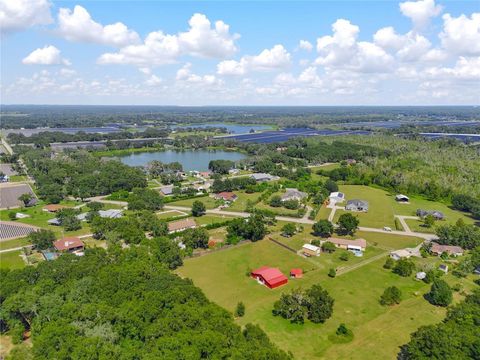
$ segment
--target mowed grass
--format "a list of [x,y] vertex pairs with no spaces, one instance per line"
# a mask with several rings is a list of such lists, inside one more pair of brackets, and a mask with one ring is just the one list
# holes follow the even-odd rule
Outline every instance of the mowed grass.
[[334,222],[337,222],[341,214],[346,213],[351,213],[359,218],[360,222],[360,226],[378,228],[382,228],[386,226],[393,228],[395,227],[394,218],[394,213],[392,200],[392,196],[383,190],[378,189],[366,186],[356,185],[340,185],[338,190],[345,194],[346,200],[338,206],[345,206],[348,200],[358,199],[369,201],[369,208],[368,212],[357,212],[338,210],[335,212]]
[[215,215],[207,214],[202,216],[193,218],[198,225],[207,225],[211,224],[220,223],[230,220],[232,220],[234,217],[223,215]]
[[[159,219],[165,219],[182,216],[186,215],[183,212],[175,210],[167,210],[165,211],[163,213],[163,211],[156,214]],[[190,212],[186,212],[187,215]]]
[[23,238],[14,239],[0,242],[0,250],[2,250],[14,248],[24,246],[29,244],[28,238],[27,237],[23,237]]
[[225,208],[225,211],[231,211],[244,212],[247,206],[247,202],[250,201],[254,202],[258,200],[258,199],[261,195],[261,193],[256,193],[248,194],[243,191],[235,191],[234,193],[238,196],[237,200],[234,201],[229,207]]
[[5,269],[17,269],[25,267],[25,264],[23,260],[20,256],[22,252],[21,250],[16,250],[18,251],[12,251],[8,252],[0,253],[0,268]]
[[[276,344],[284,350],[292,352],[296,359],[394,359],[399,350],[399,346],[407,342],[410,334],[420,326],[437,322],[443,318],[445,310],[429,305],[421,296],[428,291],[429,285],[407,278],[402,278],[383,268],[384,257],[332,279],[328,277],[326,269],[320,269],[309,261],[267,240],[247,244],[197,258],[187,259],[184,266],[176,271],[183,277],[191,278],[196,286],[200,287],[210,299],[232,312],[239,300],[246,304],[246,316],[236,320],[241,325],[251,322],[259,324]],[[272,315],[271,311],[274,303],[282,293],[299,286],[308,287],[314,284],[319,284],[326,288],[335,300],[333,317],[323,324],[314,324],[307,321],[304,325],[295,325],[284,319]],[[247,271],[262,265],[279,267],[286,275],[291,267],[302,267],[305,271],[304,279],[290,281],[286,286],[271,290],[258,284],[246,275]],[[385,288],[394,285],[400,288],[403,294],[403,303],[394,307],[384,307],[379,304],[379,298]],[[345,323],[353,332],[355,337],[352,342],[345,344],[333,344],[328,337],[333,335],[340,323]]]
[[213,198],[208,196],[203,196],[205,197],[201,197],[190,199],[180,200],[173,202],[168,203],[165,205],[177,206],[181,206],[191,208],[194,201],[198,201],[203,202],[207,209],[213,209],[217,207],[218,207],[218,205],[217,201]]

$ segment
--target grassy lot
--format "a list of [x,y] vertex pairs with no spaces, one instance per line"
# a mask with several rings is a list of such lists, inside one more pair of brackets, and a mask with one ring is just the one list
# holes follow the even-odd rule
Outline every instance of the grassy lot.
[[0,253],[0,268],[5,269],[15,269],[22,268],[26,265],[25,264],[23,260],[20,256],[21,252],[21,250],[17,250],[19,251],[13,251],[4,253]]
[[210,239],[217,239],[225,241],[227,234],[226,228],[225,227],[221,227],[223,228],[220,228],[209,230],[208,231]]
[[247,202],[248,200],[252,201],[256,201],[261,195],[261,193],[256,193],[248,194],[243,191],[235,191],[235,193],[238,197],[237,200],[232,203],[229,207],[224,210],[229,211],[233,211],[244,212],[247,206]]
[[10,240],[0,242],[0,250],[3,250],[28,245],[29,243],[28,239],[25,237],[22,238]]
[[[255,207],[259,209],[262,209],[271,211],[277,214],[279,214],[285,216],[293,216],[297,214],[299,210],[296,210],[288,209],[282,206],[283,207],[273,207],[269,205],[269,198],[266,203],[264,202],[259,202]],[[273,195],[281,195],[281,193],[277,193]]]
[[158,213],[157,212],[157,217],[160,219],[166,219],[174,217],[184,216],[185,214],[182,212],[175,210],[167,210],[169,211]]
[[444,221],[436,221],[434,226],[430,228],[429,228],[422,226],[424,221],[420,220],[410,219],[405,219],[406,222],[409,227],[412,231],[415,231],[425,233],[435,233],[435,228],[437,225],[441,225],[449,223],[450,222]]
[[317,221],[321,219],[328,219],[329,216],[332,210],[331,208],[328,208],[324,205],[323,204],[317,214],[316,218],[314,219]]
[[181,200],[180,200],[166,204],[166,205],[187,207],[191,208],[194,201],[200,201],[204,203],[207,209],[213,209],[219,206],[217,202],[214,198],[207,196],[204,197],[200,197],[191,199]]
[[196,217],[194,218],[197,224],[201,225],[205,225],[223,222],[233,219],[234,217],[222,215],[213,215],[207,214],[200,217]]
[[[428,291],[429,285],[416,281],[411,278],[402,278],[382,268],[384,262],[383,258],[367,264],[355,270],[332,279],[328,277],[325,270],[269,241],[263,241],[247,244],[197,258],[187,259],[184,266],[177,271],[181,276],[191,278],[205,293],[212,300],[233,312],[238,301],[243,301],[246,306],[246,315],[236,321],[241,325],[251,322],[259,324],[268,334],[273,341],[284,350],[291,351],[297,359],[392,359],[398,354],[399,346],[407,342],[410,334],[420,326],[437,322],[443,318],[446,310],[429,305],[421,296]],[[327,289],[335,300],[333,317],[324,324],[313,324],[307,321],[304,325],[294,325],[284,319],[272,316],[271,311],[274,303],[282,293],[298,286],[307,287],[318,283]],[[306,272],[303,279],[290,281],[286,286],[272,290],[259,285],[246,275],[247,271],[260,265],[278,266],[285,274],[293,267],[302,267]],[[384,307],[379,304],[379,298],[385,288],[392,285],[399,287],[403,294],[402,304],[392,307]],[[355,337],[352,342],[345,344],[333,344],[329,337],[333,334],[340,323],[345,323],[353,332]],[[327,260],[323,253],[319,259]],[[467,281],[454,279],[454,282]],[[447,274],[446,279],[452,276]]]

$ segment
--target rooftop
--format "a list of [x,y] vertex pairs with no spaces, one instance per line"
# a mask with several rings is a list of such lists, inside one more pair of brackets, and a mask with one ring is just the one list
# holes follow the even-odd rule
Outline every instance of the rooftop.
[[53,243],[54,247],[59,251],[61,251],[79,248],[84,246],[84,243],[77,237],[68,237],[58,240]]

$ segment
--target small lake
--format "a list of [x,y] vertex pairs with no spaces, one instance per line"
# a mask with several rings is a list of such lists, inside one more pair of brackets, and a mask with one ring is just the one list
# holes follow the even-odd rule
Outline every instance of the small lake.
[[211,160],[217,160],[221,159],[226,160],[237,161],[245,158],[247,156],[239,152],[219,151],[197,150],[187,150],[183,151],[169,150],[164,151],[137,153],[133,153],[129,155],[122,156],[118,156],[121,162],[130,166],[143,166],[151,161],[156,160],[166,163],[177,162],[182,163],[184,172],[193,170],[204,171],[208,170],[208,165]]
[[181,128],[210,128],[214,127],[218,128],[219,127],[226,128],[230,134],[242,134],[249,133],[252,128],[255,131],[260,131],[272,129],[272,127],[267,125],[242,125],[222,123],[209,123],[207,124],[201,124],[181,125],[177,125],[171,126],[172,129]]

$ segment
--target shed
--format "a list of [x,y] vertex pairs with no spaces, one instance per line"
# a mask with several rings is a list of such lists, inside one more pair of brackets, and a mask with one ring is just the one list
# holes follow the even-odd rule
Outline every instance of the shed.
[[321,251],[320,247],[310,244],[304,244],[302,248],[302,253],[306,256],[320,256]]
[[264,266],[251,272],[251,277],[255,279],[260,283],[266,286],[271,289],[281,286],[288,283],[288,278],[277,268],[273,268]]
[[424,272],[417,272],[416,277],[416,279],[421,280],[425,279],[426,275],[426,273]]
[[448,272],[448,265],[444,264],[442,264],[439,266],[439,270],[445,273],[446,275]]
[[303,276],[303,270],[299,268],[295,268],[290,270],[290,277],[293,278],[302,278]]
[[398,202],[402,202],[404,203],[409,202],[409,197],[405,195],[401,194],[397,194],[395,197],[395,200]]

